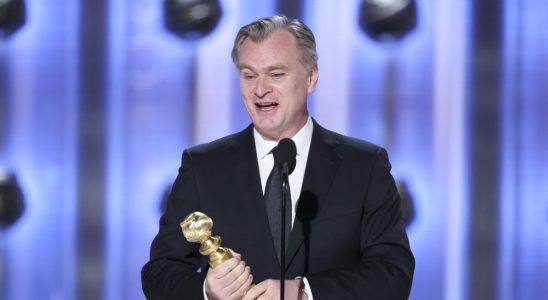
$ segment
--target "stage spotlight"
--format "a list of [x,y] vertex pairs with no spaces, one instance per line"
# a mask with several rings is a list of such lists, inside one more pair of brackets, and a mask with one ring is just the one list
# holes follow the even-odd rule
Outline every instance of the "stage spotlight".
[[164,0],[164,15],[165,25],[168,30],[185,39],[198,39],[210,33],[216,26],[221,18],[222,12],[221,6],[218,0]]
[[24,210],[24,200],[22,191],[14,174],[8,174],[0,173],[0,228],[5,228],[13,224],[20,217]]
[[0,37],[5,37],[9,36],[19,29],[23,25],[25,21],[25,5],[23,0],[0,0]]
[[364,32],[372,38],[379,41],[383,41],[388,38],[397,40],[403,37],[417,26],[417,10],[415,0],[364,0],[361,4],[359,11],[359,23]]

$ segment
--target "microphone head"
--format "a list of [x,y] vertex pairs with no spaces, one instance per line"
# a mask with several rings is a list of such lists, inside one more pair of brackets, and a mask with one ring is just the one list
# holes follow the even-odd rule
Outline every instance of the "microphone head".
[[288,164],[289,173],[288,174],[292,173],[296,165],[296,157],[297,151],[295,143],[289,138],[283,138],[279,143],[277,147],[277,152],[275,156],[276,164],[283,165],[286,161]]

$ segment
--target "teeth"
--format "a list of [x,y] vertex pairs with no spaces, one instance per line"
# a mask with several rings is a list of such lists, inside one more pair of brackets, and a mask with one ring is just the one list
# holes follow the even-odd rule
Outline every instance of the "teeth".
[[277,105],[277,103],[271,102],[267,102],[265,103],[257,103],[256,105],[260,107],[264,107],[269,106]]
[[260,110],[265,111],[269,111],[273,109],[274,107],[278,105],[278,103],[272,102],[267,102],[265,103],[256,103],[256,105]]

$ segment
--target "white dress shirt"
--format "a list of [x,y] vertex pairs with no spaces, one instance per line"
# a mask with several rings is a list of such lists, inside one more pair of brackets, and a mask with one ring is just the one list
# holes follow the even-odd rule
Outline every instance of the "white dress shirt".
[[[289,176],[289,182],[291,194],[292,218],[292,225],[294,221],[295,215],[296,203],[300,195],[311,142],[313,129],[313,125],[310,115],[306,124],[291,138],[295,143],[297,149],[296,164],[294,171]],[[268,140],[261,136],[259,132],[254,128],[254,134],[256,149],[261,181],[262,190],[264,195],[267,180],[274,165],[274,158],[271,150],[279,143],[276,141]]]

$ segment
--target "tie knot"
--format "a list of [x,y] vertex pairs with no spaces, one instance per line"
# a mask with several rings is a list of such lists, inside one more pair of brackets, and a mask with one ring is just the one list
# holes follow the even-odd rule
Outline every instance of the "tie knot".
[[279,150],[278,146],[274,146],[276,147],[273,147],[271,151],[269,152],[273,154],[274,160],[274,165],[278,165],[280,163],[279,160],[279,153],[278,148]]

